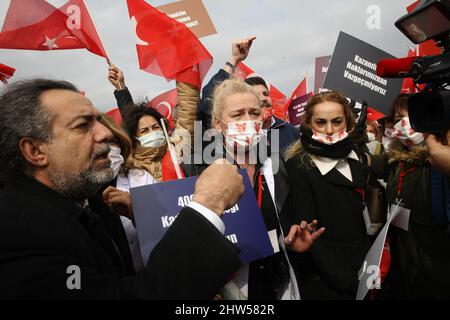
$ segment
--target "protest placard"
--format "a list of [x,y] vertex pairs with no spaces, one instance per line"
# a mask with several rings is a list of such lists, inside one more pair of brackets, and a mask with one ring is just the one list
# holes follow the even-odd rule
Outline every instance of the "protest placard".
[[214,34],[218,33],[217,32],[213,23],[202,1],[203,0],[183,0],[156,7],[160,10],[165,13],[170,17],[176,20],[181,23],[184,23],[198,38]]
[[378,61],[388,58],[396,58],[386,52],[348,34],[340,32],[326,77],[324,82],[323,87],[327,89],[342,91],[347,97],[354,99],[359,102],[366,100],[369,106],[385,114],[389,114],[389,111],[393,102],[400,92],[403,79],[385,79],[376,75],[376,70]]
[[[137,232],[145,264],[150,253],[176,218],[181,209],[190,203],[195,189],[196,176],[184,179],[153,184],[130,189]],[[239,202],[234,206],[226,211],[222,218],[225,225],[225,236],[240,248],[240,258],[244,264],[273,254],[274,250],[271,244],[268,233],[247,174],[240,170],[244,178],[245,193]]]

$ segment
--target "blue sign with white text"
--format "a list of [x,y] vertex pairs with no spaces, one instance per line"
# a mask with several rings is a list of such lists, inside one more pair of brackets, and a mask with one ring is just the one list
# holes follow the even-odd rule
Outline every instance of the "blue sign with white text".
[[[193,196],[197,177],[191,177],[181,180],[176,180],[138,187],[130,189],[136,226],[144,262],[146,263],[151,252],[175,219],[180,210],[189,204]],[[266,257],[274,253],[255,195],[246,172],[242,169],[240,172],[244,178],[245,193],[239,202],[233,207],[226,211],[222,218],[225,225],[225,236],[239,247],[241,262],[246,263]]]

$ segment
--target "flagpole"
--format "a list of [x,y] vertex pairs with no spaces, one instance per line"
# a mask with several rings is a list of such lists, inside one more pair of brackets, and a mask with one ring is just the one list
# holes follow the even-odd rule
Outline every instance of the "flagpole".
[[[113,64],[111,62],[109,58],[106,59],[106,60],[109,67],[112,67]],[[117,81],[118,87],[119,85],[119,90],[122,91],[123,89],[120,83],[120,81]]]
[[183,178],[180,167],[178,161],[175,148],[174,147],[170,142],[166,126],[163,118],[161,118],[161,123],[163,131],[165,136],[169,151],[177,176],[178,179],[183,179]]

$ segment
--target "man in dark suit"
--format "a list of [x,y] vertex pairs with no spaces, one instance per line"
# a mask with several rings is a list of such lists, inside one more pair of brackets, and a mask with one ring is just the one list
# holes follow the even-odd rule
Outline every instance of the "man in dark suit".
[[153,251],[146,266],[137,272],[133,268],[129,250],[123,229],[117,216],[113,215],[101,200],[93,197],[101,187],[113,178],[108,155],[111,132],[98,122],[99,114],[90,101],[70,83],[43,79],[34,79],[9,85],[0,97],[1,112],[0,125],[0,153],[1,181],[5,186],[0,189],[0,298],[54,298],[109,299],[132,298],[163,299],[211,299],[241,264],[236,249],[223,235],[223,223],[220,218],[224,210],[233,206],[243,193],[242,177],[232,165],[212,165],[198,179],[192,205],[184,209]]

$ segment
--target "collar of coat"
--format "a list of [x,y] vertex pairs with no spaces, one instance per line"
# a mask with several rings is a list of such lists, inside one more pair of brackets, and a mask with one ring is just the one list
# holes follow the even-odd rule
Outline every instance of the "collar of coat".
[[429,152],[427,148],[424,144],[415,145],[409,148],[408,148],[403,145],[398,141],[394,141],[389,147],[388,155],[389,159],[389,163],[391,164],[404,161],[412,163],[421,164],[427,161],[429,157]]

